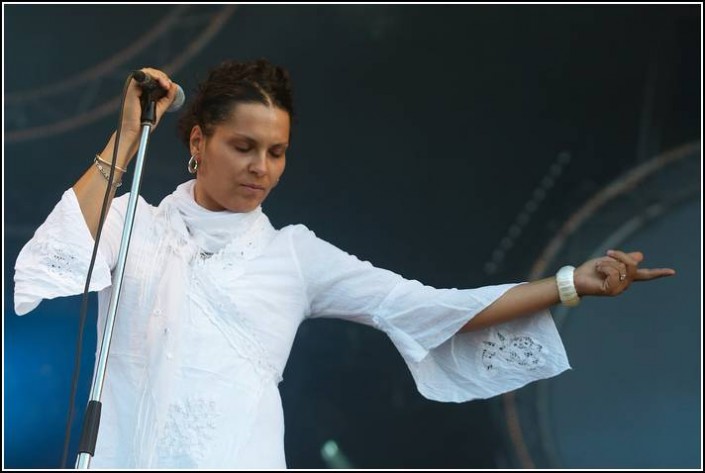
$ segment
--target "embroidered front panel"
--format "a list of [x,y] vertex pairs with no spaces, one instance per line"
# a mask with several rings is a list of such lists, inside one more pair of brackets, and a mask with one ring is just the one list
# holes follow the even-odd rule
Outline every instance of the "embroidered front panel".
[[281,370],[274,365],[272,355],[266,348],[251,320],[242,313],[239,307],[239,300],[242,296],[238,294],[235,288],[243,274],[246,261],[255,258],[260,255],[275,236],[275,231],[266,219],[261,219],[252,226],[250,231],[237,237],[223,249],[207,258],[195,257],[192,261],[191,283],[194,289],[189,292],[189,298],[199,306],[199,313],[206,317],[223,335],[233,350],[241,357],[249,361],[253,367],[278,381],[281,381]]
[[200,397],[191,397],[169,405],[166,415],[163,432],[159,442],[158,450],[164,455],[173,457],[188,456],[197,461],[202,461],[207,453],[208,445],[213,439],[216,428],[217,418],[221,416],[217,411],[215,401]]

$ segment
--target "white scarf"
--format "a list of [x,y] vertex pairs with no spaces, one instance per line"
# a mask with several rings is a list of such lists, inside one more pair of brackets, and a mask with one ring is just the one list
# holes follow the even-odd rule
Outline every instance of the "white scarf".
[[173,205],[178,211],[185,226],[181,231],[185,230],[190,240],[207,253],[216,253],[237,237],[248,231],[263,213],[261,206],[249,212],[236,213],[227,210],[221,211],[211,211],[204,208],[195,201],[194,191],[196,180],[192,179],[178,186],[174,192],[165,198],[162,204]]

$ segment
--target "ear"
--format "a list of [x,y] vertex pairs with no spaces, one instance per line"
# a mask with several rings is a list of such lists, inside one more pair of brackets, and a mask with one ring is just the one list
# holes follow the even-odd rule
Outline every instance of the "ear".
[[191,131],[190,138],[190,154],[195,155],[201,153],[205,144],[205,138],[199,125],[194,125]]

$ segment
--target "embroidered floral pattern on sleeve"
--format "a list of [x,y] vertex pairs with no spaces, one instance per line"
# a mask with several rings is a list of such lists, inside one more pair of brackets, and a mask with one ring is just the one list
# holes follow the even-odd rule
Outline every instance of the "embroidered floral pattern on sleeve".
[[481,354],[482,362],[486,372],[491,375],[499,374],[500,371],[509,369],[532,370],[540,367],[545,364],[545,352],[544,347],[529,336],[511,336],[494,329],[491,333],[491,339],[482,341]]
[[33,250],[41,257],[41,265],[62,278],[77,279],[82,274],[85,278],[86,265],[81,262],[74,249],[67,245],[55,244],[48,241],[35,242]]

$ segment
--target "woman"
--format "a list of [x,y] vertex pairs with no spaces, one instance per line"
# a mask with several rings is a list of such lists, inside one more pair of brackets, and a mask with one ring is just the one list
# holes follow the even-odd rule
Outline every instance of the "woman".
[[[301,224],[274,229],[260,207],[284,173],[293,113],[290,83],[286,71],[263,60],[245,63],[227,62],[212,70],[178,126],[191,157],[187,166],[196,178],[179,186],[156,207],[139,200],[103,392],[103,410],[93,467],[142,468],[285,468],[281,402],[277,388],[299,324],[308,317],[331,316],[371,325],[386,332],[402,355],[422,394],[432,400],[459,402],[497,395],[570,368],[563,347],[547,308],[558,303],[575,304],[584,295],[619,295],[634,281],[673,275],[673,269],[639,269],[642,253],[613,252],[540,281],[463,290],[432,288],[364,262],[324,241]],[[96,231],[115,143],[115,133],[89,169],[65,195],[20,254],[16,267],[15,308],[20,316],[32,310],[42,299],[81,293]],[[104,227],[91,290],[100,291],[99,332],[103,326],[111,289],[111,269],[115,266],[128,195],[113,200]],[[115,172],[118,182],[138,147],[141,90],[133,83],[128,90]],[[176,86],[158,69],[145,69],[168,93],[156,103],[158,120],[176,96]]]

